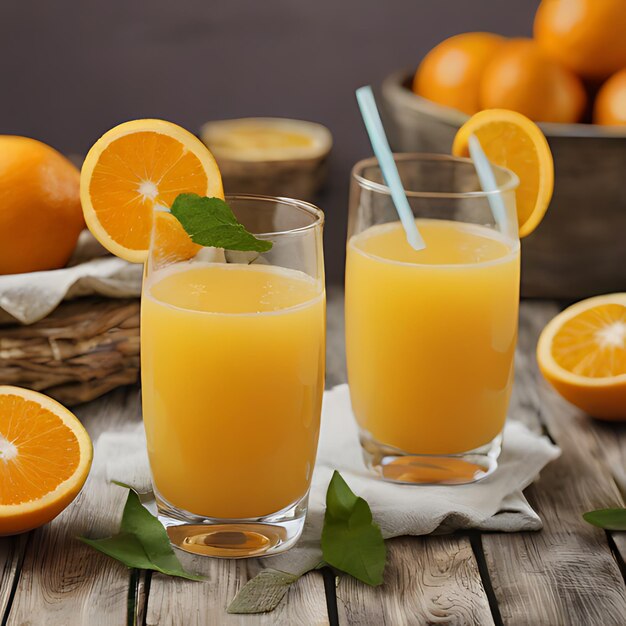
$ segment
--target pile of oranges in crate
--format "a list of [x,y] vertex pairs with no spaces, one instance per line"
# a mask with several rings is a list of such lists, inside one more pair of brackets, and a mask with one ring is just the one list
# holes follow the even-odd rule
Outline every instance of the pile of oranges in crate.
[[534,19],[534,37],[508,39],[491,33],[475,32],[456,35],[440,43],[426,55],[415,74],[413,89],[415,93],[436,103],[457,109],[471,115],[482,109],[503,108],[515,110],[538,122],[576,123],[587,122],[604,125],[626,125],[626,2],[622,0],[542,0]]

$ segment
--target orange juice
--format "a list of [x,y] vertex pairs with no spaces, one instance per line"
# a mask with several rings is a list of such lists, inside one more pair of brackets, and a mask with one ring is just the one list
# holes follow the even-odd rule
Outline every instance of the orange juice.
[[517,330],[519,290],[519,244],[486,227],[449,221],[418,219],[417,224],[427,248],[417,252],[408,245],[402,225],[397,222],[374,226],[352,237],[348,242],[346,274],[346,330],[348,373],[353,409],[361,430],[378,441],[412,454],[453,454],[472,450],[490,442],[503,428],[513,380],[513,361]]
[[170,269],[158,271],[147,278],[142,302],[141,338],[143,411],[153,481],[160,497],[176,507],[202,516],[224,518],[251,518],[277,512],[300,499],[308,490],[315,461],[324,378],[325,332],[325,297],[322,284],[300,272],[264,265],[181,263]]

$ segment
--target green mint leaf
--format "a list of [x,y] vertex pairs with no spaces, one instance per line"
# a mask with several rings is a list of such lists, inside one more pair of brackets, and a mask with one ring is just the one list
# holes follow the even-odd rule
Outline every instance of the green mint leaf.
[[382,584],[386,558],[386,547],[379,526],[373,522],[370,507],[364,499],[354,494],[339,473],[335,471],[329,484],[326,499],[326,508],[321,543],[324,560],[333,567],[349,574],[367,584],[374,586]]
[[300,574],[292,574],[276,570],[266,569],[250,580],[241,589],[227,608],[227,612],[233,614],[251,614],[268,612],[274,610],[286,594],[292,584],[300,578]]
[[268,252],[272,247],[272,242],[258,239],[252,234],[248,232],[242,224],[238,222],[228,204],[219,198],[202,197],[193,193],[185,193],[177,196],[171,208],[171,212],[180,222],[192,241],[200,245],[240,251]]
[[584,520],[593,525],[606,530],[626,531],[626,508],[610,508],[608,509],[602,509],[589,512],[583,514]]
[[141,503],[138,495],[133,489],[122,483],[115,482],[120,486],[126,487],[129,491],[122,517],[119,533],[111,537],[100,539],[91,539],[79,537],[81,541],[131,568],[148,569],[157,571],[167,575],[175,576],[197,581],[204,580],[204,577],[186,572],[172,549],[166,530],[158,520]]

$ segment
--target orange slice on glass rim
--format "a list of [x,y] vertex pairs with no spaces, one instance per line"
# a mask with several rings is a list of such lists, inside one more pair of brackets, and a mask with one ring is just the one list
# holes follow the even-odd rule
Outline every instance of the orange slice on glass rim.
[[0,536],[24,532],[40,526],[52,520],[76,497],[86,480],[92,462],[92,445],[88,434],[78,419],[61,404],[38,392],[11,386],[0,386]]
[[609,420],[626,420],[626,292],[589,298],[567,308],[547,324],[540,337],[537,348],[537,358],[540,369],[547,381],[566,399],[592,416]]
[[458,130],[453,143],[452,151],[455,156],[469,157],[468,139],[473,133],[477,137],[488,159],[494,164],[510,169],[518,176],[520,183],[516,191],[516,204],[520,237],[524,237],[532,233],[542,220],[549,205],[552,196],[554,183],[554,168],[552,155],[545,136],[536,124],[520,113],[504,109],[487,109],[475,114]]
[[[167,212],[179,193],[195,193],[204,196],[224,198],[220,170],[212,154],[198,138],[179,126],[162,120],[142,119],[120,124],[103,135],[89,151],[81,171],[81,203],[88,228],[100,243],[113,254],[132,262],[146,262],[155,211]],[[166,232],[186,234],[183,229],[179,229],[166,218],[163,222]],[[182,242],[182,248],[191,242]],[[180,243],[172,243],[176,249]]]

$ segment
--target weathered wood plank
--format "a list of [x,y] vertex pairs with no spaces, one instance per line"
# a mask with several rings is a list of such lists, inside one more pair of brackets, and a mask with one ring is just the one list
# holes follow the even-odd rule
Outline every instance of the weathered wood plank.
[[[124,566],[98,553],[75,539],[77,535],[101,536],[109,534],[117,528],[125,497],[124,490],[107,484],[93,472],[79,497],[52,523],[31,533],[14,599],[7,624],[24,626],[28,624],[98,625],[125,624],[127,620],[127,607],[130,573]],[[103,398],[82,406],[77,412],[93,438],[105,430],[118,427],[127,422],[138,419],[139,395],[136,388],[113,392]]]
[[460,536],[433,536],[423,538],[411,537],[396,538],[387,542],[389,552],[384,584],[376,588],[369,587],[347,576],[340,578],[337,588],[337,600],[340,624],[366,626],[390,626],[434,624],[438,623],[486,626],[493,623],[488,601],[469,540]]
[[[604,422],[595,420],[593,424],[592,431],[602,452],[602,456],[615,483],[622,495],[622,499],[626,502],[626,423],[620,423]],[[626,563],[626,532],[610,532],[623,564]]]
[[624,575],[626,576],[626,532],[612,532],[611,535],[622,562],[622,570]]
[[[550,390],[547,385],[542,383],[539,387],[540,395],[553,410],[545,412],[544,420],[550,433],[559,442],[567,436],[569,448],[576,448],[578,442],[584,443],[584,450],[589,452],[597,462],[596,470],[597,479],[606,484],[606,491],[602,498],[602,503],[581,511],[581,513],[596,508],[623,506],[626,501],[626,424],[605,422],[591,418]],[[617,532],[610,532],[613,541],[622,561],[626,563],[626,534]],[[570,424],[577,424],[575,429],[570,429]],[[626,613],[622,616],[626,622]]]
[[226,613],[227,607],[242,586],[261,570],[263,560],[221,560],[198,557],[185,561],[193,571],[199,571],[207,577],[207,582],[193,582],[156,575],[152,579],[146,612],[146,626],[181,624],[188,626],[203,626],[207,624],[218,624],[226,626],[267,626],[274,625],[297,626],[308,626],[328,624],[328,619],[323,579],[319,572],[310,572],[291,586],[286,597],[272,613],[253,615],[235,615]]
[[10,596],[12,586],[17,569],[16,549],[16,539],[13,537],[4,537],[0,539],[0,623],[5,613]]
[[141,571],[139,570],[135,572],[137,579],[137,584],[134,590],[132,588],[130,592],[134,591],[134,604],[129,599],[129,621],[128,626],[144,626],[146,622],[146,611],[152,572]]
[[626,532],[610,532],[611,536],[614,543],[617,551],[621,560],[621,565],[622,573],[626,579]]
[[15,581],[15,577],[19,575],[19,570],[24,552],[29,538],[28,534],[17,536],[0,538],[0,624],[5,615],[10,601],[11,594]]
[[[510,418],[521,421],[528,427],[535,432],[541,433],[544,427],[539,417],[537,408],[540,402],[536,382],[537,378],[535,353],[537,338],[543,327],[542,316],[536,315],[537,307],[543,305],[538,303],[522,302],[520,308],[518,342],[515,357],[515,380],[508,414]],[[546,304],[550,311],[557,309],[555,304]]]
[[[503,621],[506,625],[596,624],[600,625],[623,624],[626,614],[626,593],[620,571],[608,545],[604,532],[585,523],[581,516],[584,511],[614,505],[622,501],[620,494],[611,478],[597,442],[592,433],[593,425],[587,417],[574,410],[554,393],[541,378],[533,358],[528,358],[526,364],[532,375],[526,378],[526,372],[519,377],[527,383],[518,386],[519,400],[529,414],[533,410],[563,450],[562,457],[548,466],[542,473],[540,480],[527,491],[527,496],[544,521],[544,530],[538,533],[522,533],[513,535],[487,534],[483,536],[483,546],[491,579]],[[531,347],[535,344],[539,331],[556,312],[555,306],[538,303],[524,303],[525,313],[534,316],[534,334],[521,338],[520,343],[531,341]],[[531,355],[530,346],[524,346],[524,354]]]
[[603,457],[616,484],[622,495],[626,497],[626,422],[604,422],[599,420],[595,420],[592,424],[592,431],[597,440],[599,445],[603,452]]

